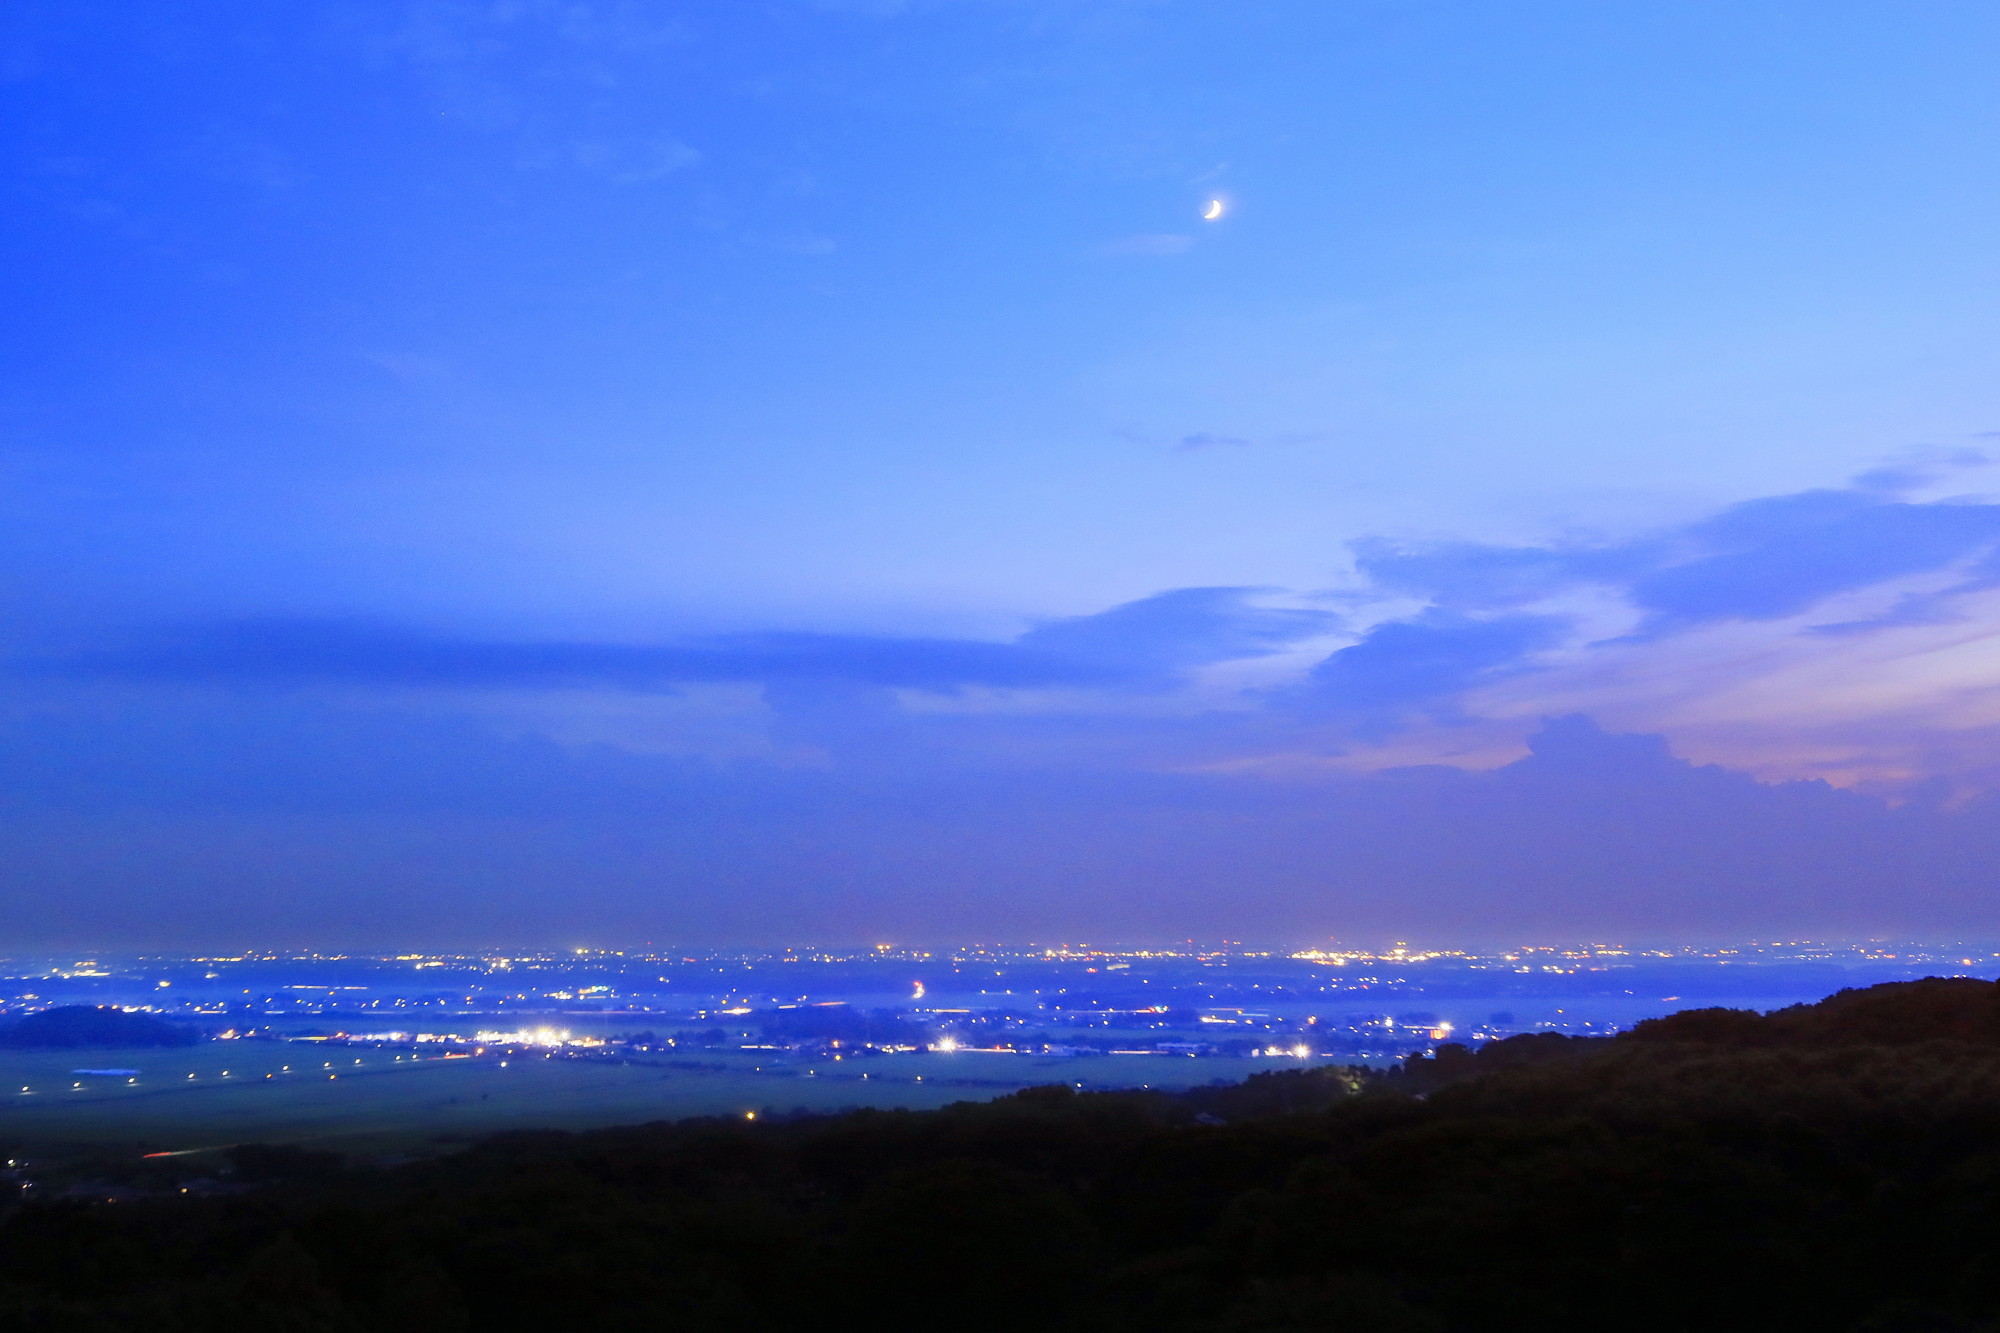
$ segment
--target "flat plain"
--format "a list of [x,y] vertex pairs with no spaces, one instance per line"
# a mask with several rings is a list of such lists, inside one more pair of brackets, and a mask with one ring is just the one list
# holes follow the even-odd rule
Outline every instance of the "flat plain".
[[119,1050],[0,1052],[0,1144],[13,1156],[107,1148],[185,1153],[245,1142],[293,1143],[356,1152],[433,1152],[481,1135],[510,1130],[588,1128],[710,1115],[741,1116],[860,1107],[926,1109],[1056,1082],[1088,1087],[1184,1087],[1217,1080],[1231,1081],[1293,1061],[1155,1056],[1050,1057],[988,1052],[916,1053],[840,1061],[801,1061],[753,1052],[702,1052],[689,1059],[577,1057],[560,1054],[451,1055],[298,1041],[236,1040],[187,1047]]

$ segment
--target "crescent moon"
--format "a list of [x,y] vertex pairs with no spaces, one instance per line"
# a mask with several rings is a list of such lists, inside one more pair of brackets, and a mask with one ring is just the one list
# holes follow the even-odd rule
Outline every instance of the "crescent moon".
[[1224,210],[1223,200],[1213,198],[1202,215],[1204,220],[1216,220],[1221,216]]

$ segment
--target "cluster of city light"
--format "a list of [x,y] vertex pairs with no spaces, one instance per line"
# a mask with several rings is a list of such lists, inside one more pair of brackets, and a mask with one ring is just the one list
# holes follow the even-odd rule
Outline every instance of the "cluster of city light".
[[480,1044],[555,1047],[573,1044],[603,1044],[592,1039],[573,1040],[570,1031],[544,1027],[530,1030],[504,1031],[480,1031],[475,1034],[474,1040]]
[[1342,950],[1329,950],[1315,949],[1295,951],[1287,956],[1294,960],[1343,966],[1351,962],[1372,962],[1419,963],[1439,959],[1469,959],[1477,956],[1462,950],[1439,949],[1411,951],[1405,947],[1400,946],[1385,952],[1376,952],[1356,949]]

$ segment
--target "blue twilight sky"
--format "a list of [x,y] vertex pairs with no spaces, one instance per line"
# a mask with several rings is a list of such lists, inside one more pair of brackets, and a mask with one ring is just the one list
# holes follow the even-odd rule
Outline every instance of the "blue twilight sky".
[[1401,0],[397,0],[121,5],[23,0],[0,16],[0,432],[7,478],[0,550],[9,643],[0,671],[0,895],[20,942],[122,944],[930,937],[1482,936],[1511,931],[1977,930],[2000,888],[1989,830],[2000,805],[2000,383],[2000,11],[1978,4]]

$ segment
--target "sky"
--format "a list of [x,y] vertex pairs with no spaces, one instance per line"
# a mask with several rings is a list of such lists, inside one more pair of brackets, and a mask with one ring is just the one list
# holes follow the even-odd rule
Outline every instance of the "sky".
[[1897,933],[1989,935],[2000,858],[2000,88],[1989,75],[2000,12],[1978,3],[1504,0],[405,0],[112,4],[19,0],[0,21],[0,908],[19,947],[294,947],[1231,938],[1288,943]]

